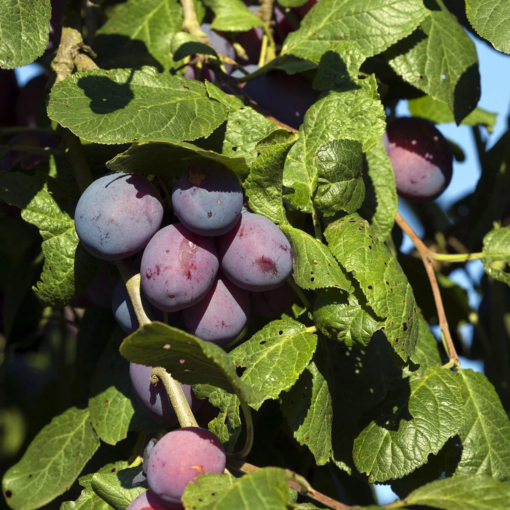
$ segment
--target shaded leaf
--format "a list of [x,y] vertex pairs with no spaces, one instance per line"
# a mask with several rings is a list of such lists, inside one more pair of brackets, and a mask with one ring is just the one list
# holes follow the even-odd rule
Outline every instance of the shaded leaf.
[[317,338],[315,334],[307,331],[305,325],[290,319],[272,321],[248,340],[229,353],[237,366],[246,368],[241,379],[259,392],[259,398],[248,403],[257,410],[266,399],[276,399],[282,391],[286,391],[292,387],[311,359],[316,348]]
[[230,31],[239,32],[247,31],[253,28],[263,26],[262,20],[248,9],[246,5],[240,0],[203,0],[204,4],[214,12],[215,16],[211,27],[216,30],[228,32]]
[[293,273],[295,281],[301,288],[312,290],[324,288],[337,288],[349,292],[351,291],[351,284],[329,250],[328,247],[305,232],[290,226],[285,225],[280,227],[289,240],[293,251]]
[[132,481],[142,470],[141,466],[137,467],[129,468],[111,473],[95,473],[91,479],[91,486],[94,492],[103,500],[116,510],[126,510],[133,500],[148,489],[146,483],[141,485],[137,485]]
[[0,7],[0,68],[9,69],[26,65],[31,63],[44,53],[49,39],[51,8],[50,2],[42,2],[38,0],[0,0]]
[[496,228],[491,231],[484,237],[483,258],[485,270],[489,276],[497,280],[502,281],[510,285],[510,274],[504,271],[505,265],[510,263],[510,227],[504,227],[502,228]]
[[209,473],[197,477],[193,483],[188,484],[183,494],[182,499],[186,509],[193,510],[207,510],[212,509],[219,499],[223,497],[225,493],[231,489],[236,480],[236,478],[229,474],[217,474]]
[[449,438],[457,434],[460,429],[462,420],[462,401],[459,389],[460,382],[455,374],[447,369],[434,367],[425,371],[424,375],[417,374],[403,380],[389,392],[385,399],[369,413],[371,420],[354,441],[353,457],[358,470],[367,474],[370,482],[381,482],[402,477],[425,463],[430,454],[437,454]]
[[7,494],[8,505],[15,510],[34,510],[40,508],[68,490],[99,446],[99,441],[92,427],[89,416],[89,411],[70,408],[66,412],[55,418],[38,433],[19,462],[10,468],[4,476],[2,483],[3,494]]
[[340,263],[347,271],[352,272],[354,277],[360,284],[361,288],[367,299],[369,305],[377,315],[385,320],[385,332],[396,353],[405,361],[412,355],[418,336],[418,317],[414,294],[404,273],[398,263],[387,248],[375,235],[367,222],[355,214],[343,218],[329,225],[325,232],[325,236],[328,241],[330,249]]
[[113,69],[109,71],[95,70],[84,73],[77,73],[53,87],[49,100],[48,113],[51,119],[68,128],[81,138],[90,141],[105,144],[118,144],[137,141],[167,141],[176,142],[195,139],[208,136],[226,119],[227,109],[220,103],[209,98],[204,84],[169,74],[158,74],[154,68],[144,68],[140,70]]

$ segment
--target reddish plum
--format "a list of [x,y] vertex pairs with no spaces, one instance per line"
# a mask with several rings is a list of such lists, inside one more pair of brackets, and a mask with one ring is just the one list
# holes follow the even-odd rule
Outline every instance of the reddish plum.
[[215,246],[212,238],[200,236],[193,233],[180,224],[175,224],[163,228],[151,239],[144,252],[141,264],[141,287],[148,300],[156,307],[164,311],[177,311],[195,304],[202,300],[213,285],[219,267],[219,263]]
[[180,503],[168,503],[164,501],[155,495],[152,491],[148,490],[137,497],[127,508],[127,510],[180,510],[184,508]]
[[149,457],[147,472],[147,479],[149,487],[156,495],[167,502],[174,503],[179,503],[187,485],[200,475],[208,473],[222,474],[226,464],[226,456],[223,446],[217,436],[205,429],[190,427],[176,430],[167,434],[157,442]]
[[260,215],[246,212],[242,214],[236,226],[228,233],[217,238],[217,245],[220,258],[222,271],[232,283],[244,289],[256,292],[261,292],[274,289],[283,284],[290,275],[292,270],[292,249],[286,237],[276,225],[266,218]]
[[253,314],[264,318],[276,318],[289,311],[292,307],[295,301],[295,293],[291,286],[287,283],[276,289],[264,292],[250,293],[251,303],[251,309]]
[[453,166],[453,156],[447,141],[441,133],[431,122],[420,118],[399,118],[389,124],[387,130],[389,145],[388,153],[392,163],[395,175],[397,191],[402,197],[417,201],[430,201],[435,199],[444,191],[451,181]]

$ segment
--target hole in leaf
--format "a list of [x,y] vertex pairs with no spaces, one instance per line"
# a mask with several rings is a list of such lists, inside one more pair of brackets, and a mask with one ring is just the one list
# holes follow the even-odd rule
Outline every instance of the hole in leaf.
[[7,498],[11,498],[12,496],[12,492],[10,491],[6,491],[5,493],[5,497]]

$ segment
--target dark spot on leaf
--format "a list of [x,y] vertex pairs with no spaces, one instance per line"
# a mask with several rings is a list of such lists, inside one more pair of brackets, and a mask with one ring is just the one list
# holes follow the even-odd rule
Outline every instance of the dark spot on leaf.
[[12,491],[6,491],[5,493],[5,497],[7,498],[11,498],[12,496]]
[[279,333],[279,335],[282,335],[283,333],[284,332],[280,330]]
[[264,340],[260,342],[259,345],[263,345],[268,341]]
[[404,322],[403,325],[403,330],[405,333],[408,329],[408,326],[406,322]]

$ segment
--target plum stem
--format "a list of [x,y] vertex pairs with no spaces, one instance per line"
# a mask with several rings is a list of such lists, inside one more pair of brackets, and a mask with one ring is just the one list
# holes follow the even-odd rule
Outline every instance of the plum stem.
[[[359,506],[349,506],[339,502],[315,490],[304,477],[290,470],[286,469],[285,471],[287,475],[289,487],[295,490],[300,494],[306,496],[319,502],[334,510],[352,510],[362,508]],[[232,469],[247,474],[259,470],[260,468],[244,461],[233,456],[229,456],[227,460],[227,465]]]
[[[152,374],[156,376],[164,385],[181,427],[199,427],[183,391],[180,383],[175,380],[166,372],[164,368],[158,367],[152,369]],[[131,266],[124,260],[119,260],[116,264],[126,285],[127,291],[140,326],[150,325],[151,321],[146,314],[141,300],[140,287],[141,278],[139,273],[135,273]]]
[[199,426],[192,412],[180,383],[171,377],[165,369],[161,367],[154,367],[152,370],[152,375],[157,377],[162,384],[164,385],[181,427],[197,427]]
[[426,270],[432,289],[435,302],[438,314],[441,331],[443,344],[451,362],[455,368],[460,368],[460,361],[451,337],[447,320],[437,280],[433,266],[433,258],[429,249],[399,213],[397,213],[395,220],[399,226],[411,239],[419,252]]
[[193,0],[181,0],[181,4],[183,13],[183,19],[182,30],[188,33],[195,38],[201,42],[210,46],[209,40],[206,34],[202,30],[198,21],[194,7]]
[[311,310],[312,306],[308,299],[306,297],[302,289],[297,285],[292,277],[287,278],[287,282],[298,296],[300,299],[303,305],[307,310]]
[[465,262],[473,260],[478,260],[483,258],[483,253],[479,252],[480,253],[472,253],[450,254],[446,254],[433,252],[429,250],[430,255],[434,260],[448,262]]
[[314,207],[312,214],[313,223],[314,227],[315,237],[319,242],[322,242],[322,231],[319,217],[317,212]]
[[236,457],[243,458],[247,457],[251,450],[253,445],[254,439],[254,428],[250,409],[247,403],[239,395],[239,399],[245,420],[246,437],[245,444],[243,448],[239,453],[235,454]]
[[16,151],[23,152],[40,155],[49,155],[51,154],[60,155],[64,154],[62,150],[48,147],[42,147],[21,145],[11,144],[7,144],[5,145],[0,145],[0,151],[6,150],[9,151]]

